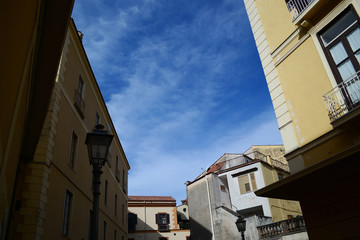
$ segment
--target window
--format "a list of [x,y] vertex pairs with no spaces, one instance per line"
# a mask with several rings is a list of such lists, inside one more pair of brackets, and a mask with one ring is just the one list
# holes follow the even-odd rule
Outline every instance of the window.
[[106,240],[106,233],[107,223],[108,222],[104,221],[103,226],[103,240]]
[[128,231],[135,231],[136,229],[137,219],[137,215],[133,213],[128,213]]
[[221,191],[226,192],[226,187],[224,185],[220,185],[220,187]]
[[70,216],[71,206],[73,194],[69,191],[67,189],[65,197],[64,209],[63,216],[62,233],[63,236],[69,236],[69,228]]
[[125,213],[124,204],[122,204],[122,224],[124,224],[125,220],[124,221],[125,217],[124,215]]
[[115,176],[117,181],[120,182],[120,177],[119,164],[119,160],[117,154],[116,156],[116,163],[115,172]]
[[117,240],[117,232],[118,231],[114,230],[114,240]]
[[[240,193],[243,194],[257,190],[257,186],[255,177],[254,173],[250,173],[250,174],[240,175],[238,178],[239,187],[240,189]],[[249,175],[250,175],[250,179],[249,180]]]
[[74,168],[76,156],[76,152],[77,148],[78,137],[75,133],[74,131],[72,134],[72,136],[70,149],[70,153],[68,165],[70,168]]
[[95,125],[96,125],[100,124],[101,120],[99,115],[100,114],[96,113],[96,118]]
[[117,194],[115,194],[115,202],[114,211],[114,215],[117,216]]
[[104,200],[104,204],[107,205],[108,193],[108,182],[109,181],[105,180],[105,189]]
[[257,190],[257,186],[254,173],[250,173],[250,177],[252,188],[253,191]]
[[168,238],[166,237],[159,237],[159,240],[168,240]]
[[122,170],[123,175],[122,182],[123,186],[123,190],[126,194],[125,183],[125,172],[126,171]]
[[280,173],[277,173],[278,177],[278,180],[280,180],[284,179],[284,174]]
[[169,214],[165,213],[160,213],[156,214],[156,224],[158,225],[158,229],[161,231],[164,231],[169,230],[169,226],[168,225],[170,221],[169,220]]
[[84,119],[84,112],[85,104],[83,99],[84,89],[84,82],[82,79],[81,75],[79,75],[78,87],[75,91],[75,100],[74,105],[79,114],[82,119]]
[[338,84],[341,84],[346,81],[347,82],[342,89],[343,96],[345,96],[347,103],[352,103],[360,101],[359,95],[360,81],[358,80],[353,80],[356,73],[360,71],[360,29],[359,18],[351,6],[350,6],[331,22],[322,30],[319,32],[318,36],[326,57],[333,73]]
[[78,88],[79,95],[82,97],[83,96],[83,92],[84,82],[81,76],[82,75],[79,75]]

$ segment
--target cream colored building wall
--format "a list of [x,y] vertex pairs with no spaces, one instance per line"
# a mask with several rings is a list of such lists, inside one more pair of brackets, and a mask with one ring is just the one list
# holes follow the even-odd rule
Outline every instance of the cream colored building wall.
[[158,206],[150,206],[152,207],[146,206],[148,207],[129,207],[129,212],[131,212],[137,214],[138,219],[138,223],[136,227],[136,230],[156,230],[158,229],[158,225],[156,223],[156,214],[161,213],[165,213],[169,214],[169,218],[170,222],[169,227],[171,229],[179,229],[179,227],[177,223],[177,220],[176,207]]
[[[277,71],[271,54],[275,47],[270,47],[267,36],[265,33],[266,30],[263,25],[256,1],[250,0],[244,0],[250,23],[263,68],[275,112],[277,119],[281,135],[282,136],[286,152],[290,152],[296,149],[299,145],[297,140],[294,126],[286,101],[282,86],[281,86]],[[277,5],[273,4],[274,8]],[[260,2],[264,4],[264,1]]]
[[[185,238],[190,236],[190,230],[180,230],[177,221],[177,210],[176,206],[163,206],[129,206],[128,211],[137,215],[137,223],[135,232],[130,232],[128,236],[129,238],[133,238],[137,240],[157,240],[161,237],[166,237],[170,240],[188,240]],[[169,218],[170,222],[169,226],[170,230],[169,232],[158,232],[158,226],[156,223],[156,213],[165,213],[169,214]]]
[[[62,233],[62,226],[65,195],[67,190],[73,194],[70,215],[70,234],[67,238],[76,239],[88,239],[90,216],[90,211],[92,207],[92,168],[89,163],[89,159],[85,142],[86,134],[95,126],[96,112],[98,112],[106,129],[112,124],[101,96],[98,90],[90,68],[85,61],[86,57],[77,38],[76,29],[71,24],[66,40],[53,96],[53,107],[47,116],[53,120],[51,128],[54,134],[52,139],[48,138],[48,144],[52,146],[52,150],[46,154],[46,161],[52,169],[48,177],[48,189],[45,203],[45,210],[46,216],[43,229],[43,239],[63,239]],[[111,145],[111,153],[114,159],[117,154],[119,158],[120,182],[115,177],[115,164],[110,165],[106,164],[102,169],[99,221],[99,236],[103,236],[104,228],[104,221],[106,221],[106,236],[110,239],[114,239],[115,230],[118,239],[127,238],[127,173],[129,166],[116,134]],[[85,119],[81,118],[74,106],[74,95],[78,82],[80,72],[85,83],[84,88],[85,92],[84,99],[86,105],[84,113]],[[75,162],[73,169],[68,164],[70,155],[71,141],[73,131],[78,137]],[[105,181],[108,181],[107,200],[105,203]],[[115,195],[117,195],[117,200],[115,205]],[[117,133],[112,130],[113,135]]]

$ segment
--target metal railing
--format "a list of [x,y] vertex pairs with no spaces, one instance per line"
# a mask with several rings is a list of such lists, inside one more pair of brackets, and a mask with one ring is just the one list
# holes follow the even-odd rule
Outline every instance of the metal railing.
[[304,220],[302,216],[298,216],[298,217],[273,223],[257,227],[260,239],[269,238],[273,237],[278,236],[286,235],[298,232],[302,232],[306,231],[306,228]]
[[310,4],[310,3],[314,1],[315,0],[286,0],[286,3],[287,7],[293,18],[294,19],[296,19]]
[[255,160],[257,159],[267,163],[269,163],[267,160],[268,157],[270,159],[270,164],[275,167],[282,169],[288,172],[290,172],[290,170],[288,164],[286,164],[278,160],[274,159],[270,156],[267,156],[262,153],[258,152],[259,151],[254,151],[253,154],[254,154],[254,158]]
[[323,95],[323,99],[325,103],[328,113],[329,117],[332,122],[343,116],[348,113],[360,106],[360,72],[359,72],[353,76],[349,79],[341,83],[327,93]]

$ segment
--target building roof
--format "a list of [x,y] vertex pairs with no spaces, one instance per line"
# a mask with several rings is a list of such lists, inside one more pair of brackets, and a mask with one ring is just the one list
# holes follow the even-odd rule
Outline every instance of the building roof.
[[173,197],[169,196],[128,196],[128,201],[168,201],[176,201]]

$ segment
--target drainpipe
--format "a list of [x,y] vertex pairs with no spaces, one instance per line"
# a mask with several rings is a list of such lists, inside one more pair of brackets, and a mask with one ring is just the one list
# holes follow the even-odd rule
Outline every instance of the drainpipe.
[[213,219],[211,205],[210,194],[209,190],[209,186],[208,179],[209,175],[206,176],[206,180],[207,190],[208,200],[210,215],[211,228],[212,232],[212,240],[215,240],[215,235],[213,223]]
[[146,201],[144,201],[144,209],[145,223],[144,240],[145,239],[146,240],[146,233],[147,227],[146,229],[147,225],[146,212]]

